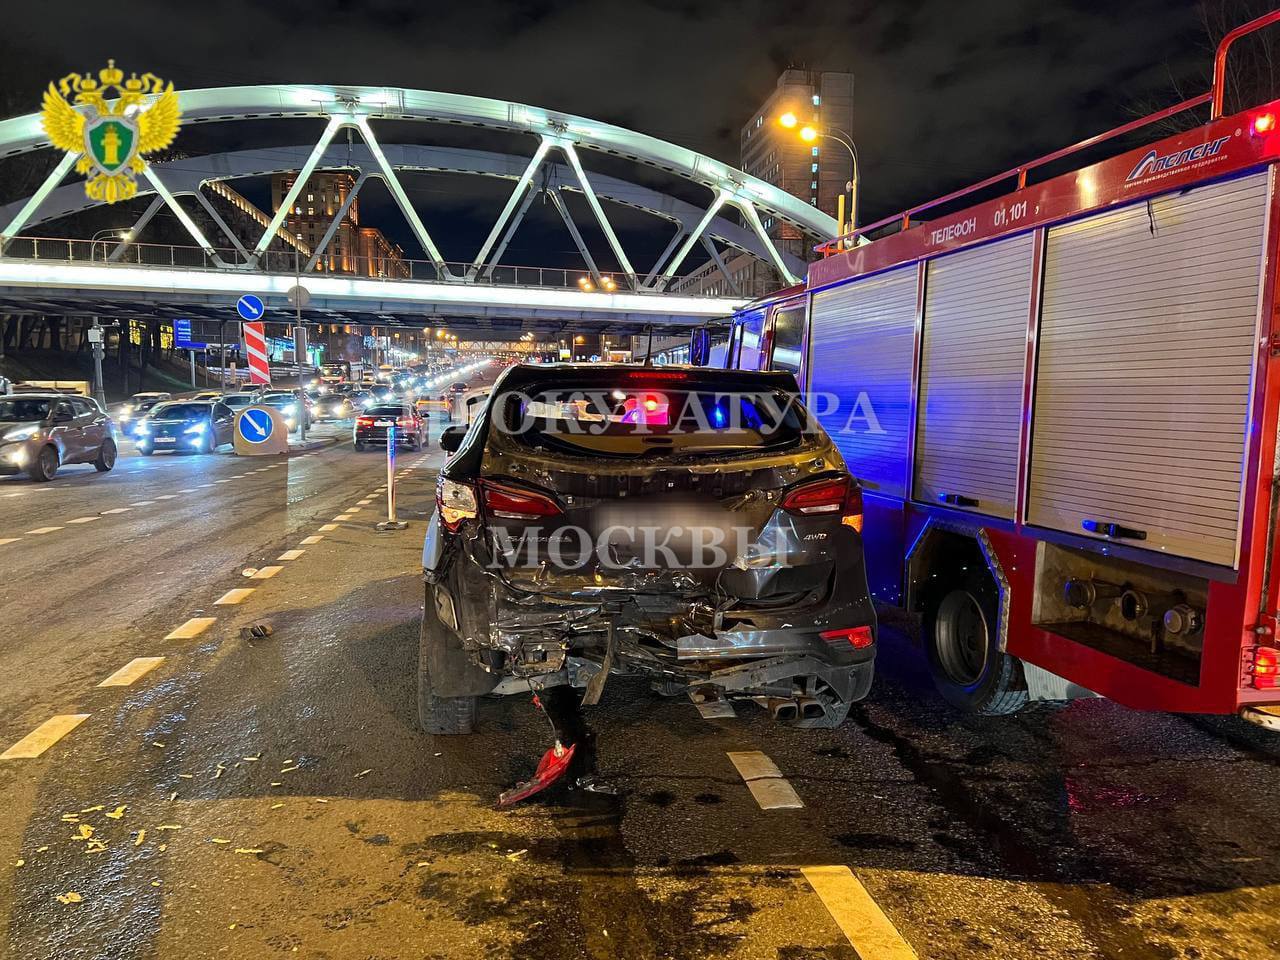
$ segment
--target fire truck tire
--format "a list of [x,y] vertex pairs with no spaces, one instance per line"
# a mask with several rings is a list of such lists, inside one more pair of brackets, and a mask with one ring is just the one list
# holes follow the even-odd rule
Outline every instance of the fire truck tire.
[[928,666],[936,687],[947,701],[962,711],[984,715],[1005,715],[1017,712],[1029,701],[1021,660],[999,650],[998,618],[999,600],[994,581],[983,571],[970,571],[941,581],[927,597],[923,614],[923,640]]
[[473,733],[476,722],[478,697],[474,696],[440,696],[435,693],[429,666],[433,644],[448,642],[439,634],[443,633],[433,614],[425,611],[420,634],[417,696],[419,724],[424,732],[434,735],[463,735]]

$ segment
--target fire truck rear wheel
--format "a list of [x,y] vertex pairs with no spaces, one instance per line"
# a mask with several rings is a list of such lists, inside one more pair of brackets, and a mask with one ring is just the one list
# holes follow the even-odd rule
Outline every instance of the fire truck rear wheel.
[[1015,713],[1027,703],[1028,697],[1021,661],[999,650],[999,598],[995,583],[985,571],[970,571],[946,579],[930,592],[923,613],[923,640],[929,668],[936,687],[947,701],[963,711],[985,715],[1001,715]]

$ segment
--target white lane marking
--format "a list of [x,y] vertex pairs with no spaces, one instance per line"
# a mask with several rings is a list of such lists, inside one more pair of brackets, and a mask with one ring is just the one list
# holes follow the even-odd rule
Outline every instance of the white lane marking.
[[354,519],[354,515],[350,513],[343,513],[333,518],[334,521],[349,521]]
[[0,545],[3,545],[11,543],[20,541],[22,539],[20,538],[6,538],[0,539]]
[[371,497],[358,501],[359,506],[366,506],[372,503],[374,498]]
[[29,759],[38,757],[87,719],[89,714],[55,715],[47,720],[0,755],[0,760],[13,759]]
[[183,494],[196,492],[198,488],[192,487],[183,488],[178,491],[179,493]]
[[359,512],[363,509],[361,506],[348,507],[345,512],[349,514],[353,514]]
[[157,501],[153,500],[144,500],[130,503],[130,507],[140,507],[150,505],[152,505]]
[[203,483],[199,485],[199,488],[208,488],[213,486],[215,484],[211,483]]
[[762,809],[786,809],[803,808],[803,803],[772,760],[760,751],[744,751],[727,754]]
[[32,530],[26,531],[26,535],[43,535],[63,529],[63,526],[51,526],[38,528]]
[[101,518],[98,516],[84,516],[67,521],[68,524],[82,524],[95,521]]
[[333,523],[328,523],[320,526],[318,529],[325,532],[331,532],[338,529],[337,524]]
[[292,561],[297,559],[305,553],[305,550],[301,549],[290,549],[281,554],[277,559],[279,561]]
[[168,494],[166,495],[159,495],[155,497],[155,501],[164,501],[174,499],[178,496],[175,494]]
[[272,578],[281,571],[284,567],[278,566],[266,566],[257,570],[250,579],[259,580],[263,580]]
[[917,960],[917,955],[862,884],[846,865],[802,867],[801,872],[856,951],[861,960]]
[[225,478],[219,479],[213,482],[219,484],[230,482],[231,478]]
[[234,475],[229,479],[237,479],[244,478],[248,475],[246,474],[242,474],[238,475]]
[[311,535],[301,540],[300,543],[305,546],[313,545],[320,542],[325,538],[321,535]]
[[101,511],[101,515],[111,515],[120,514],[126,512],[130,512],[130,508],[126,507],[119,507]]
[[213,603],[216,605],[236,605],[245,601],[248,597],[254,593],[256,588],[236,588],[228,591]]
[[129,686],[146,674],[157,667],[164,661],[165,657],[142,657],[135,658],[101,682],[97,686],[102,687]]
[[192,639],[200,635],[216,622],[216,617],[193,617],[166,635],[163,639],[168,640]]

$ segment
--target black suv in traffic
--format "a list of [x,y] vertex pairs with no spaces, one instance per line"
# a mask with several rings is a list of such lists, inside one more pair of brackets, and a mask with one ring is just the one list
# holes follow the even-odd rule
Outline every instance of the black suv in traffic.
[[832,442],[802,403],[793,377],[786,373],[611,365],[520,365],[505,371],[471,426],[449,428],[440,441],[453,455],[442,470],[424,550],[426,590],[418,676],[420,722],[429,733],[469,733],[475,721],[476,697],[567,684],[584,688],[583,703],[595,703],[609,674],[640,674],[666,694],[754,699],[784,721],[811,727],[838,725],[872,684],[876,624],[862,559],[862,495]]

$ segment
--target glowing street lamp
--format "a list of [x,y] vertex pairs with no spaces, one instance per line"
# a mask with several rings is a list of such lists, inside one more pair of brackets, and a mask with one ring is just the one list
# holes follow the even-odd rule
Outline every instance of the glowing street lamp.
[[[857,228],[858,197],[860,182],[857,148],[850,134],[838,129],[810,124],[800,126],[797,116],[792,112],[786,112],[778,117],[777,121],[780,126],[787,129],[794,129],[801,140],[807,143],[815,143],[819,138],[834,140],[840,143],[850,155],[851,167],[851,176],[847,186],[849,193],[849,225],[851,230]],[[842,233],[844,226],[841,222]]]

